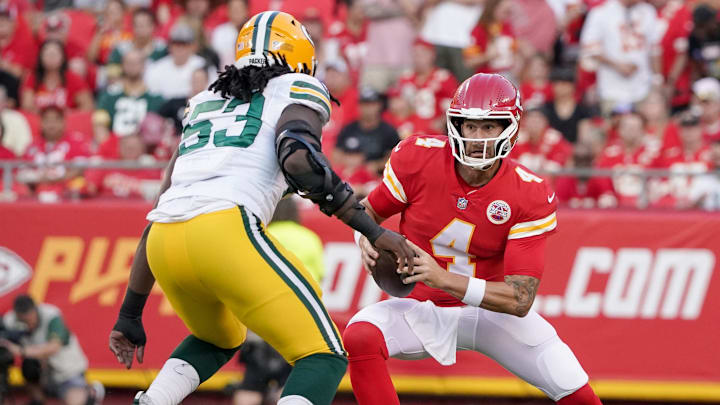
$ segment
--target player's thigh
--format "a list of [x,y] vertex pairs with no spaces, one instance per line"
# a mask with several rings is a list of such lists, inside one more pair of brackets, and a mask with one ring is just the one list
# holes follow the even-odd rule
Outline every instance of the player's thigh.
[[410,327],[404,318],[404,314],[421,303],[417,300],[406,298],[393,298],[388,300],[379,302],[365,307],[353,316],[349,322],[349,324],[357,322],[367,322],[373,324],[383,333],[389,356],[401,359],[412,360],[427,358],[429,355],[424,348],[422,343]]
[[[241,208],[226,217],[207,218],[203,226],[209,234],[205,240],[200,236],[197,245],[205,244],[204,249],[210,251],[209,260],[206,264],[209,270],[201,276],[201,283],[212,289],[222,302],[247,326],[275,348],[290,363],[314,353],[329,353],[345,355],[339,333],[320,299],[320,288],[296,258],[277,244],[265,231],[261,223],[252,213]],[[216,237],[219,226],[223,228],[224,236],[220,238]],[[204,231],[193,234],[202,235]]]
[[192,248],[188,247],[186,240],[188,229],[188,222],[183,223],[165,224],[156,223],[152,225],[147,244],[147,256],[150,267],[157,281],[174,310],[194,336],[222,348],[233,348],[238,346],[244,341],[247,329],[221,301],[214,292],[199,282],[197,274],[203,271],[191,258]]
[[489,311],[475,307],[464,307],[459,323],[458,338],[458,348],[478,351],[497,361],[502,366],[519,377],[543,391],[553,400],[557,400],[573,392],[587,383],[588,377],[569,347],[559,338],[554,328],[534,310],[522,318],[511,315]]

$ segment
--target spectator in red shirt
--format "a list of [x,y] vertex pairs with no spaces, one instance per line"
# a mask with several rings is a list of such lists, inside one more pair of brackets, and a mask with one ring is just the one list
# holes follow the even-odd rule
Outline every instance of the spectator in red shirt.
[[692,89],[694,97],[694,103],[699,105],[701,113],[700,117],[703,134],[706,141],[711,142],[716,140],[720,140],[720,81],[713,77],[707,77],[697,81],[692,85]]
[[648,148],[656,150],[659,153],[664,150],[680,145],[678,126],[674,122],[670,120],[669,113],[668,102],[662,93],[658,90],[654,90],[649,93],[648,97],[637,105],[637,112],[642,115],[646,123],[645,132],[647,136],[645,141]]
[[340,105],[334,105],[331,114],[330,119],[323,129],[322,144],[323,151],[329,157],[336,143],[339,132],[344,126],[357,119],[358,113],[358,93],[357,89],[353,84],[348,71],[348,67],[343,59],[336,59],[325,63],[325,76],[324,81],[331,95],[339,101]]
[[547,119],[540,109],[535,108],[527,111],[524,115],[519,134],[519,138],[512,151],[513,156],[522,164],[534,171],[551,171],[559,169],[565,166],[572,153],[572,145],[563,138],[562,134],[549,127]]
[[95,81],[95,66],[87,60],[87,49],[73,38],[69,35],[71,22],[69,17],[61,12],[57,12],[48,16],[44,23],[44,36],[41,31],[40,39],[42,43],[50,40],[59,41],[63,46],[69,70],[70,70],[84,79],[90,87],[94,87]]
[[445,127],[445,113],[453,96],[458,84],[454,77],[448,70],[437,68],[435,64],[435,46],[423,40],[417,40],[413,48],[413,71],[402,76],[397,85],[401,92],[411,99],[415,113],[421,118],[430,121],[432,129],[441,133]]
[[691,95],[690,87],[691,81],[691,66],[688,60],[689,36],[692,29],[692,16],[691,9],[680,0],[655,0],[651,2],[658,10],[658,37],[660,38],[659,49],[661,53],[661,72],[665,79],[665,94],[670,97],[672,107],[674,112],[686,108],[690,101]]
[[467,67],[477,73],[507,73],[517,75],[517,69],[523,65],[519,62],[518,44],[510,22],[512,15],[512,3],[508,0],[488,0],[485,4],[483,12],[477,25],[471,34],[471,45],[464,50],[465,60]]
[[[618,204],[613,191],[612,181],[608,178],[603,178],[591,177],[585,174],[581,174],[576,176],[560,176],[555,179],[554,188],[557,194],[558,202],[561,206],[568,206],[572,208],[583,208],[587,209],[596,208],[609,208],[614,207]],[[568,163],[569,168],[590,170],[593,166],[594,158],[592,148],[586,144],[579,143],[574,146],[572,159]]]
[[31,113],[50,106],[55,106],[62,109],[77,109],[91,111],[93,107],[92,97],[85,81],[73,72],[68,69],[68,64],[62,43],[56,40],[47,40],[41,47],[35,72],[29,75],[23,86],[21,101],[22,109]]
[[387,96],[388,98],[388,109],[385,114],[384,119],[396,129],[401,140],[415,134],[437,134],[432,128],[432,121],[419,117],[414,111],[412,101],[398,87],[393,87],[388,90]]
[[523,98],[523,104],[524,108],[532,108],[541,106],[546,103],[552,101],[553,97],[552,86],[549,77],[549,64],[545,57],[541,54],[536,54],[529,59],[524,69],[523,80],[520,88],[520,92]]
[[[596,163],[596,167],[601,169],[632,170],[640,170],[650,167],[656,155],[647,150],[644,144],[644,120],[638,113],[627,113],[620,116],[617,131],[619,140],[605,147]],[[644,185],[644,177],[624,172],[620,172],[612,176],[612,185],[614,193],[618,201],[618,205],[624,207],[637,207],[642,205],[642,201]]]
[[35,167],[18,172],[18,180],[28,185],[42,202],[55,202],[78,191],[83,187],[82,170],[74,168],[66,168],[62,163],[89,157],[89,146],[85,136],[79,133],[66,133],[65,124],[64,110],[53,105],[49,105],[41,111],[41,137],[30,146],[26,154],[26,159],[34,163]]
[[[143,199],[150,201],[154,198],[159,190],[162,176],[162,169],[139,169],[135,170],[125,169],[96,169],[87,171],[86,175],[88,196],[133,199]],[[118,142],[118,156],[121,161],[140,163],[145,162],[151,163],[155,160],[146,153],[146,147],[140,135],[129,135],[120,138]]]
[[107,2],[105,9],[102,16],[102,24],[98,29],[87,51],[87,57],[90,62],[102,65],[106,64],[113,49],[119,42],[131,38],[131,35],[125,27],[125,7],[122,0],[112,0]]
[[345,62],[348,66],[353,85],[357,86],[359,79],[359,75],[367,54],[367,23],[364,13],[364,9],[360,1],[353,0],[348,3],[346,21],[335,21],[328,28],[329,36],[325,42],[325,56],[328,61],[338,58],[343,58]]
[[14,13],[12,9],[5,5],[0,5],[0,69],[9,73],[19,80],[22,76],[24,71],[32,69],[36,62],[37,46],[30,30],[24,20]]
[[[704,139],[699,116],[690,111],[686,111],[679,117],[680,133],[680,145],[664,150],[655,163],[655,167],[676,172],[704,174],[712,168],[710,146]],[[671,175],[669,179],[660,179],[653,184],[653,201],[656,206],[685,208],[691,206],[690,191],[694,180],[698,177],[686,174]]]

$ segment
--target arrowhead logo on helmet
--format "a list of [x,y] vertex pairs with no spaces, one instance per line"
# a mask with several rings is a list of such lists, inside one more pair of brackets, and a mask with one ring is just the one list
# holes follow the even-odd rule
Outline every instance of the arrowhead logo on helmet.
[[277,11],[265,11],[254,16],[241,28],[236,43],[236,60],[235,65],[239,68],[250,65],[262,67],[276,62],[271,53],[284,58],[292,70],[299,73],[315,74],[317,63],[313,41],[304,26],[290,14]]
[[[450,106],[447,111],[447,119],[448,135],[451,141],[451,149],[454,157],[462,164],[476,169],[485,170],[489,169],[495,161],[507,157],[517,141],[518,128],[522,112],[520,93],[509,80],[499,74],[475,74],[460,85],[456,91]],[[507,120],[509,123],[497,137],[479,139],[463,137],[461,127],[462,123],[465,119],[480,120]],[[473,157],[466,154],[466,143],[480,143],[479,150],[483,150],[482,157]]]

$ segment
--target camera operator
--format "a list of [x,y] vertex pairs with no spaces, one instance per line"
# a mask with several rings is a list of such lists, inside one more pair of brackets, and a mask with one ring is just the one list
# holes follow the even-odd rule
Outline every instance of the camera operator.
[[22,333],[16,343],[4,337],[0,339],[0,346],[8,350],[11,354],[22,358],[22,374],[26,382],[26,388],[32,405],[44,404],[45,392],[61,399],[65,405],[88,405],[100,403],[105,391],[99,383],[89,386],[84,375],[88,365],[88,360],[83,352],[75,335],[70,332],[63,320],[61,312],[57,307],[43,303],[36,304],[29,295],[20,295],[14,299],[13,309],[4,315],[3,322],[9,333]]

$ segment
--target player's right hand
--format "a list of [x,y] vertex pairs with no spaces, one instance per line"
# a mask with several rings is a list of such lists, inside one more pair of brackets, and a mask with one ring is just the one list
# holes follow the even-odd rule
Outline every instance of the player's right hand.
[[[414,252],[407,243],[404,237],[392,231],[385,229],[383,233],[375,240],[374,247],[378,249],[382,249],[392,251],[396,256],[398,260],[398,270],[402,270],[412,274],[415,253]],[[406,270],[403,269],[407,266]]]
[[130,318],[120,315],[109,337],[109,347],[119,362],[125,365],[127,369],[131,368],[133,362],[133,358],[137,357],[138,363],[142,363],[144,356],[144,349],[146,342],[146,336],[141,318]]
[[376,262],[375,260],[379,257],[379,253],[373,246],[365,236],[361,235],[358,241],[359,246],[361,250],[361,255],[365,270],[368,274],[372,274],[370,270],[371,267],[375,266]]

